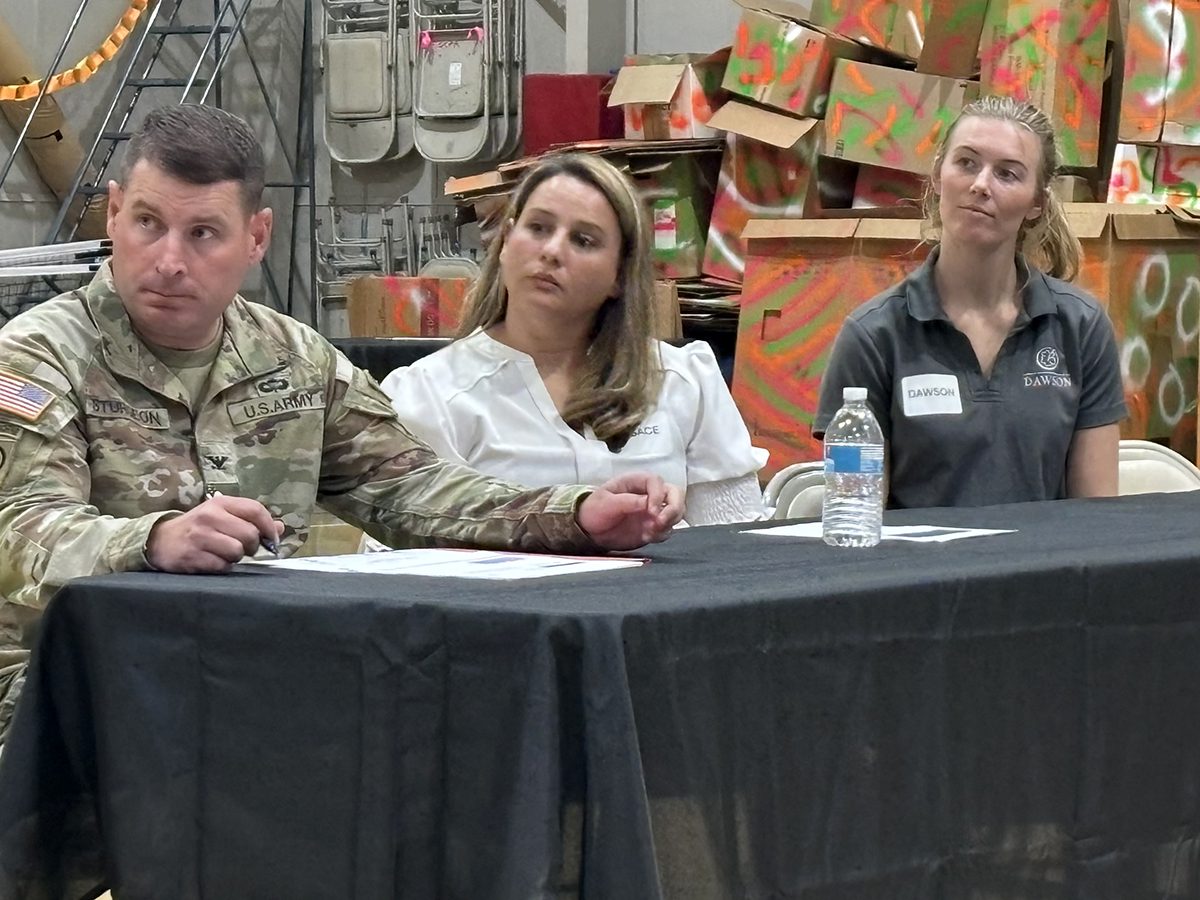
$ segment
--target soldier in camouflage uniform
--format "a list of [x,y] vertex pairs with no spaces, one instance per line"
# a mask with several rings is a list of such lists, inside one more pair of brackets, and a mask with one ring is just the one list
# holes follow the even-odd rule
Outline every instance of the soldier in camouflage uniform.
[[283,556],[303,544],[315,501],[392,546],[427,544],[577,552],[630,548],[666,537],[683,512],[680,491],[648,476],[632,476],[595,489],[578,486],[529,491],[441,461],[402,427],[379,387],[311,328],[235,295],[247,270],[263,258],[270,232],[270,210],[260,208],[263,174],[262,151],[242,120],[210,107],[183,106],[160,109],[148,118],[128,148],[120,185],[110,184],[109,226],[114,256],[86,289],[64,294],[13,319],[0,333],[0,743],[8,725],[42,609],[55,589],[76,576],[142,569],[215,573],[276,540]]

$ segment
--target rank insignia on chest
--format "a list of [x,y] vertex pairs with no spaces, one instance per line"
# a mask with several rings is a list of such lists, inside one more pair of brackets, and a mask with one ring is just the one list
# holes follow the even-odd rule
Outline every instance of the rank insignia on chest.
[[55,396],[52,392],[19,376],[5,372],[0,372],[0,411],[14,414],[28,421],[36,422],[53,401]]

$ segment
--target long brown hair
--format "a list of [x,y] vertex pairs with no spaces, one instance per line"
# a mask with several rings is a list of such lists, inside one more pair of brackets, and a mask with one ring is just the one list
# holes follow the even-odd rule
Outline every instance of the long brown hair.
[[653,326],[653,277],[649,222],[633,183],[612,164],[593,155],[569,153],[552,155],[538,162],[517,186],[504,216],[504,226],[489,247],[478,279],[472,289],[458,334],[460,338],[505,320],[508,296],[500,271],[500,254],[510,228],[519,218],[535,188],[551,178],[563,174],[595,188],[604,195],[616,215],[621,234],[619,293],[607,301],[597,313],[587,357],[562,413],[564,421],[578,432],[589,425],[598,439],[620,446],[646,417],[656,400],[663,375],[655,341],[650,340]]
[[[1007,97],[983,96],[965,106],[940,143],[933,162],[931,174],[939,173],[958,123],[969,117],[986,118],[1013,123],[1030,131],[1038,141],[1041,153],[1040,165],[1037,170],[1037,188],[1042,210],[1038,218],[1023,225],[1017,239],[1018,249],[1052,276],[1070,280],[1078,273],[1081,257],[1081,248],[1069,225],[1062,204],[1050,188],[1050,182],[1058,171],[1059,161],[1053,126],[1047,116],[1032,104]],[[942,225],[938,203],[939,199],[931,177],[927,182],[923,199],[924,231],[927,239],[940,241]]]

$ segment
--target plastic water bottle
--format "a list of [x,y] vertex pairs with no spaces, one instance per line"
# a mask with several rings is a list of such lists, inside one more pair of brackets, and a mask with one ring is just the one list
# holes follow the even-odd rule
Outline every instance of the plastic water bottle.
[[859,387],[844,387],[843,404],[827,427],[824,437],[824,461],[825,483],[822,518],[822,537],[828,545],[844,547],[872,547],[880,542],[884,493],[884,438],[877,420],[866,403],[867,389]]

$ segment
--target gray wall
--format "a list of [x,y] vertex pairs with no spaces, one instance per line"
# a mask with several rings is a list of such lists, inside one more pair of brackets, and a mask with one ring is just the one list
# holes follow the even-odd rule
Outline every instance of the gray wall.
[[[292,181],[288,161],[292,155],[298,103],[302,7],[298,0],[255,0],[246,27],[250,50],[241,47],[233,56],[230,75],[225,79],[223,105],[248,117],[265,137],[272,180]],[[319,70],[315,96],[318,156],[315,201],[322,206],[334,199],[339,205],[390,206],[405,197],[414,204],[443,204],[442,187],[447,177],[492,168],[492,163],[449,166],[427,164],[414,153],[396,162],[350,168],[333,164],[322,151],[320,127],[323,115]],[[731,0],[626,0],[625,36],[607,35],[602,55],[614,57],[607,66],[593,65],[592,69],[617,67],[622,43],[626,52],[709,51],[730,42],[740,8]],[[39,243],[58,206],[23,152],[0,189],[0,248]],[[0,17],[18,37],[38,72],[50,64],[82,0],[0,0]],[[566,69],[565,26],[567,0],[526,0],[527,72],[560,72]],[[69,126],[77,131],[86,146],[94,138],[110,100],[123,57],[119,56],[85,84],[55,94]],[[80,24],[65,53],[60,69],[74,64],[97,46],[125,9],[125,0],[83,0]],[[273,260],[277,279],[284,280],[289,256],[290,190],[276,189],[267,196],[277,215]],[[185,74],[198,45],[176,44],[171,68]],[[250,55],[269,88],[279,125],[277,131],[261,98]],[[0,119],[0,166],[10,156],[16,132]],[[309,297],[307,266],[308,245],[305,240],[298,249],[303,284],[298,294]],[[211,12],[209,0],[187,0],[184,10],[200,18]],[[260,299],[266,294],[257,280],[247,286],[247,293]],[[168,97],[146,103],[177,101],[177,92]],[[615,0],[589,0],[596,5]],[[307,233],[307,219],[298,230]]]
[[737,21],[742,8],[730,0],[635,0],[630,0],[637,23],[636,51],[642,53],[687,52],[709,52],[732,43]]

